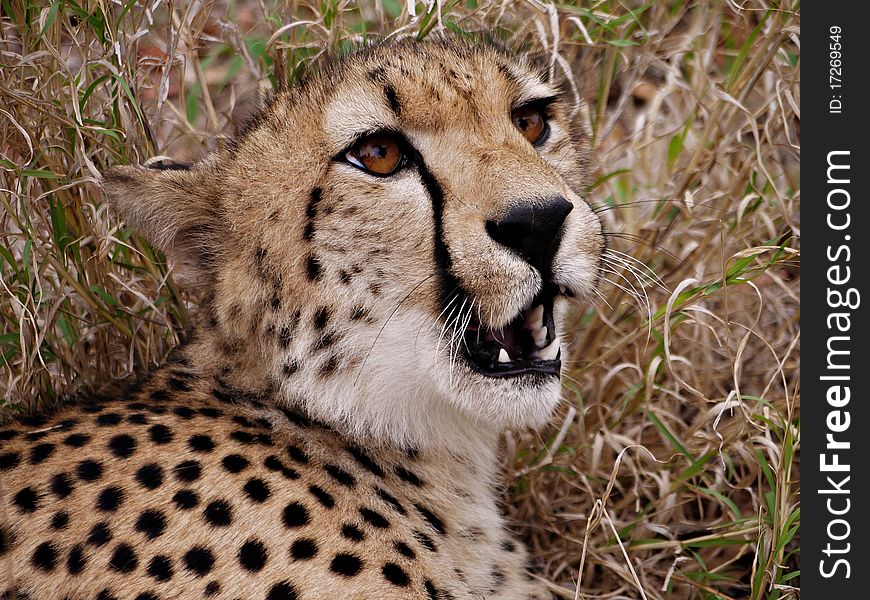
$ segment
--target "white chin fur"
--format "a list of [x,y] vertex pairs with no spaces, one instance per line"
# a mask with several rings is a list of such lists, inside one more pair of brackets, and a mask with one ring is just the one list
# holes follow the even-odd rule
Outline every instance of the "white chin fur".
[[[353,437],[386,440],[405,448],[444,447],[459,451],[473,451],[481,443],[491,444],[500,431],[511,428],[540,427],[545,424],[560,401],[561,385],[557,377],[532,377],[490,378],[473,371],[461,356],[450,357],[448,348],[442,343],[436,356],[438,329],[420,325],[432,319],[421,313],[410,311],[394,315],[379,336],[377,326],[371,331],[359,332],[355,345],[366,349],[378,338],[363,366],[366,375],[361,377],[357,369],[340,370],[326,381],[303,371],[299,377],[284,385],[284,396],[292,403],[301,401],[313,417],[339,427]],[[408,335],[408,331],[420,331],[419,335]]]

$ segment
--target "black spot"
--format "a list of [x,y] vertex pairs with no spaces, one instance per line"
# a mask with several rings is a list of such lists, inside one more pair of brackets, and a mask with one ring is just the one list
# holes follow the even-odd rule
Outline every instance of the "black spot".
[[320,278],[321,274],[321,264],[318,258],[313,255],[308,255],[306,262],[306,275],[310,281],[316,281]]
[[83,412],[90,414],[94,414],[102,412],[104,409],[104,407],[94,404],[88,403],[90,404],[84,404],[82,407]]
[[257,478],[252,478],[244,485],[243,489],[249,498],[255,502],[261,503],[268,499],[270,495],[269,485],[261,479]]
[[136,446],[136,442],[134,438],[127,434],[120,434],[111,438],[108,444],[108,448],[113,455],[119,458],[125,459],[131,456],[135,452]]
[[83,544],[76,544],[70,551],[67,560],[67,570],[71,575],[75,575],[81,573],[87,565],[87,557],[85,553],[85,549]]
[[96,506],[98,510],[105,512],[115,512],[124,499],[125,493],[123,489],[117,486],[109,486],[102,490],[97,497]]
[[167,384],[172,390],[180,392],[188,392],[192,390],[192,386],[190,382],[180,378],[174,376],[167,379]]
[[330,476],[342,485],[350,487],[354,486],[356,482],[353,476],[342,468],[333,464],[325,464],[324,468]]
[[383,469],[367,454],[358,448],[349,446],[348,451],[358,463],[372,473],[379,477],[383,477],[384,473]]
[[320,188],[316,187],[312,189],[308,204],[306,208],[306,215],[307,219],[303,234],[303,238],[308,241],[313,240],[315,229],[314,221],[317,215],[317,206],[321,199],[322,192]]
[[337,574],[348,577],[356,576],[362,568],[363,564],[361,559],[352,554],[346,553],[337,553],[330,563],[330,570]]
[[183,482],[193,482],[200,478],[202,470],[199,462],[195,460],[187,460],[177,464],[174,468],[174,472],[177,479]]
[[249,432],[240,430],[237,430],[230,433],[230,438],[243,444],[249,445],[254,443],[257,439],[255,435]]
[[285,407],[279,407],[279,410],[285,415],[289,422],[303,428],[312,426],[312,421],[302,414],[296,411],[288,409]]
[[330,314],[329,315],[329,311],[326,307],[322,307],[315,313],[314,324],[315,329],[319,330],[323,330],[328,323]]
[[287,452],[290,457],[295,461],[300,464],[307,465],[309,461],[309,458],[306,452],[297,446],[292,444],[287,446]]
[[502,550],[508,552],[512,553],[516,551],[516,544],[512,540],[506,539],[502,541],[500,546]]
[[310,521],[309,513],[306,507],[300,503],[296,502],[292,502],[284,508],[282,519],[285,526],[289,528],[295,528],[307,525]]
[[164,402],[170,399],[172,397],[167,390],[160,389],[156,389],[151,391],[149,395],[150,399],[156,402]]
[[238,473],[248,467],[250,463],[244,456],[237,454],[232,454],[225,456],[222,460],[222,464],[225,470],[232,473]]
[[192,509],[198,505],[198,496],[194,491],[185,489],[186,490],[180,490],[173,495],[173,501],[178,508],[185,510]]
[[58,473],[53,476],[50,485],[51,490],[59,499],[63,499],[69,496],[73,490],[73,482],[70,476],[65,473]]
[[139,484],[146,488],[146,489],[153,490],[157,488],[162,484],[164,475],[161,467],[155,463],[149,463],[139,468],[135,474],[135,478]]
[[343,284],[348,285],[352,278],[351,274],[342,268],[339,272],[339,281]]
[[286,466],[274,455],[269,455],[264,461],[264,466],[272,471],[280,472],[286,478],[290,480],[294,480],[298,479],[300,475],[295,469]]
[[252,428],[257,427],[251,420],[244,416],[237,415],[232,417],[233,422],[241,426],[246,427]]
[[105,522],[102,522],[95,524],[89,533],[87,540],[92,546],[100,547],[112,540],[113,536],[108,524]]
[[162,445],[170,443],[173,439],[174,435],[171,429],[165,425],[161,424],[156,424],[151,426],[148,430],[150,438],[155,444]]
[[50,572],[54,570],[58,556],[58,551],[55,545],[50,542],[43,542],[36,547],[31,557],[31,564],[37,569],[44,572]]
[[188,441],[189,448],[195,452],[205,453],[210,452],[214,449],[215,445],[212,439],[208,435],[198,434],[191,437]]
[[347,523],[342,526],[341,533],[343,537],[355,542],[359,542],[365,539],[365,534],[360,528],[353,524]]
[[215,419],[220,417],[224,414],[222,411],[216,408],[210,407],[204,407],[199,409],[199,413],[204,416],[208,418]]
[[426,534],[418,530],[413,532],[414,538],[426,549],[432,552],[436,552],[437,548],[433,540]]
[[243,544],[240,548],[237,555],[239,562],[243,568],[249,571],[257,572],[263,569],[268,559],[268,553],[263,543],[255,539],[251,539]]
[[434,585],[431,580],[427,579],[424,582],[424,586],[427,592],[428,600],[438,600],[439,593],[437,589]]
[[154,539],[160,536],[164,533],[166,527],[167,519],[165,515],[162,511],[154,509],[149,509],[142,512],[137,519],[135,525],[135,530],[143,534],[150,539]]
[[308,489],[311,494],[315,496],[322,506],[329,509],[333,508],[335,502],[333,496],[323,489],[316,485],[311,485]]
[[416,555],[413,549],[405,543],[401,541],[394,541],[394,547],[398,553],[410,559],[415,559]]
[[127,421],[132,424],[143,425],[148,423],[148,419],[146,415],[141,413],[134,413],[127,416]]
[[146,591],[138,594],[133,600],[160,600],[160,598],[154,593],[150,591]]
[[403,480],[417,487],[421,487],[423,483],[419,477],[414,473],[398,465],[395,469],[395,473]]
[[33,415],[29,416],[24,416],[19,418],[19,422],[26,426],[33,428],[41,427],[47,424],[48,420],[44,415]]
[[119,543],[116,547],[110,559],[109,566],[113,570],[124,573],[129,573],[135,570],[138,564],[138,558],[133,548],[129,544],[123,543]]
[[418,512],[439,534],[444,535],[446,531],[445,525],[441,519],[431,511],[419,504],[415,503],[414,507]]
[[337,356],[332,356],[320,367],[320,375],[323,377],[328,377],[332,375],[337,371],[339,364],[339,360]]
[[119,424],[122,420],[122,416],[117,413],[104,413],[99,415],[96,419],[96,424],[99,426],[114,426]]
[[389,562],[382,567],[382,573],[387,581],[399,587],[407,587],[410,583],[410,579],[405,571],[404,571],[399,565]]
[[503,587],[506,581],[506,577],[504,573],[496,566],[491,572],[491,576],[493,583],[494,588],[497,589]]
[[103,467],[101,463],[90,459],[87,459],[79,462],[76,468],[77,477],[83,481],[90,482],[98,480],[103,475]]
[[118,600],[116,596],[111,593],[108,589],[104,589],[97,595],[96,600]]
[[213,581],[206,585],[204,592],[205,597],[211,597],[217,595],[220,591],[221,587],[219,582]]
[[59,511],[52,516],[51,523],[51,527],[56,530],[64,530],[68,526],[70,518],[68,513],[65,511]]
[[389,521],[378,512],[368,508],[362,507],[359,511],[364,520],[375,527],[385,529],[390,527]]
[[266,597],[266,600],[297,600],[298,596],[295,587],[290,582],[284,581],[273,585],[270,589]]
[[7,452],[0,455],[0,471],[8,470],[16,467],[20,462],[20,455],[15,452]]
[[0,441],[6,441],[10,440],[14,438],[18,435],[17,431],[10,429],[0,430]]
[[48,435],[48,431],[34,431],[25,434],[25,439],[29,442],[34,442],[40,440]]
[[384,93],[386,98],[393,113],[398,117],[401,113],[401,106],[398,100],[397,96],[396,91],[390,84],[384,86]]
[[208,548],[201,546],[195,546],[186,552],[182,559],[187,570],[191,571],[196,577],[202,577],[210,572],[214,564],[215,558],[213,552]]
[[379,487],[375,489],[376,493],[380,498],[386,502],[395,510],[402,515],[406,515],[407,512],[403,505],[393,496],[383,489]]
[[172,409],[173,413],[183,419],[188,420],[192,419],[196,412],[196,411],[188,407],[184,406],[177,406]]
[[208,523],[216,527],[225,527],[230,525],[232,521],[232,509],[230,504],[225,500],[216,500],[209,503],[206,507],[203,512],[205,518]]
[[317,544],[313,539],[307,538],[301,538],[294,541],[290,549],[291,557],[296,560],[307,560],[312,558],[317,554],[318,550]]
[[49,458],[53,453],[55,448],[55,444],[49,443],[43,443],[32,447],[29,462],[33,465],[40,464]]
[[28,513],[33,513],[40,507],[40,495],[32,488],[28,486],[21,489],[13,498],[13,503],[21,512]]
[[167,555],[156,555],[150,561],[146,569],[147,574],[156,580],[156,581],[163,582],[170,580],[173,575],[172,561]]
[[91,436],[86,434],[80,433],[73,433],[68,436],[63,440],[63,444],[70,447],[76,448],[80,448],[87,444],[90,440]]

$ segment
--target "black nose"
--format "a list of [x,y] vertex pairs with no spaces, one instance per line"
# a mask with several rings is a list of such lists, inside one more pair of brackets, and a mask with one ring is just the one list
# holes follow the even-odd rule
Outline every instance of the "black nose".
[[530,264],[544,274],[549,273],[553,257],[557,251],[562,238],[562,226],[567,216],[573,208],[573,204],[561,197],[555,197],[542,204],[527,202],[512,208],[505,217],[498,221],[486,221],[486,229],[491,238],[497,242],[515,251]]

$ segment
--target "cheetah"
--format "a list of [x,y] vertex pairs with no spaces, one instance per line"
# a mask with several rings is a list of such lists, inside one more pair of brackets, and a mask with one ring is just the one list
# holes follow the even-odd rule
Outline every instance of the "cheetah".
[[595,288],[604,241],[599,220],[586,202],[590,136],[568,86],[552,80],[548,63],[508,52],[489,42],[440,39],[387,41],[333,59],[295,85],[262,101],[257,113],[230,142],[192,165],[159,160],[107,169],[102,180],[108,202],[131,228],[169,256],[178,274],[204,297],[198,321],[165,363],[123,391],[74,400],[53,414],[30,415],[0,427],[0,595],[34,600],[307,599],[541,599],[549,596],[546,586],[529,572],[529,553],[510,533],[498,506],[499,440],[504,430],[545,425],[560,400],[560,373],[568,351],[560,331],[571,297],[588,299]]

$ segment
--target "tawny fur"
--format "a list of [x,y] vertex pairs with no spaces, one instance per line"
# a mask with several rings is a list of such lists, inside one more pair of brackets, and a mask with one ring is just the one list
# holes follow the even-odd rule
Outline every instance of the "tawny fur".
[[[508,324],[542,290],[542,273],[486,235],[485,224],[521,203],[537,204],[559,195],[572,203],[549,280],[584,298],[595,285],[602,238],[598,220],[585,203],[588,139],[582,118],[543,69],[492,47],[443,41],[390,43],[357,52],[272,99],[235,143],[187,169],[113,168],[104,177],[108,198],[130,226],[168,253],[180,271],[206,293],[205,314],[173,361],[124,394],[67,407],[55,416],[10,425],[0,435],[0,588],[31,599],[308,598],[544,598],[544,588],[525,573],[527,552],[511,539],[496,505],[498,435],[505,429],[543,425],[561,398],[558,377],[489,378],[470,369],[444,335],[460,312],[473,310],[484,326]],[[418,154],[418,163],[389,177],[373,177],[338,158],[359,134],[384,129],[402,132]],[[510,111],[528,101],[551,96],[549,138],[536,148],[511,124]],[[466,292],[466,306],[451,306],[443,286],[445,271]],[[564,296],[554,306],[558,324],[566,308]]]

